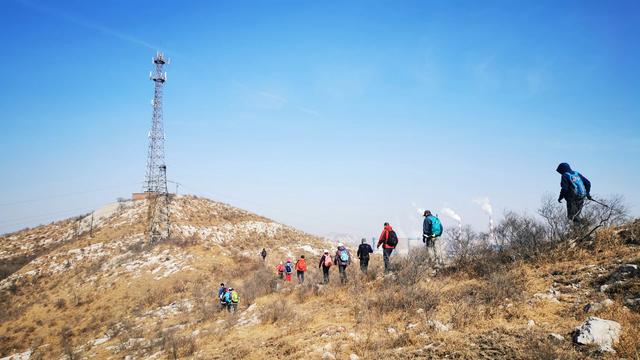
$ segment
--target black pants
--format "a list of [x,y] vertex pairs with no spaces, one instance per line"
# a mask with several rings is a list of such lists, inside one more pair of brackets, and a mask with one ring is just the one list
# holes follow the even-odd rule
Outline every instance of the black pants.
[[341,283],[344,284],[347,282],[346,265],[339,265],[339,270]]
[[324,284],[328,284],[329,282],[329,272],[330,268],[322,266],[323,274],[323,282]]
[[383,248],[383,256],[385,272],[388,272],[390,269],[390,257],[394,249],[392,248]]
[[580,215],[584,206],[584,198],[580,198],[578,199],[566,199],[567,207],[567,215],[569,219],[578,224],[581,220]]
[[299,271],[298,269],[297,274],[297,278],[298,280],[301,284],[304,283],[304,275],[305,275],[304,271]]
[[369,261],[369,258],[363,258],[361,259],[360,260],[360,268],[363,273],[367,273]]

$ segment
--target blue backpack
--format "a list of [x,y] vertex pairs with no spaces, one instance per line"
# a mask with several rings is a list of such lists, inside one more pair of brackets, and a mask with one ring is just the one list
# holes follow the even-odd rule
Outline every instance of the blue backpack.
[[572,186],[571,190],[573,194],[576,198],[582,198],[586,197],[586,188],[579,173],[575,171],[571,172],[564,173],[569,179]]
[[431,214],[431,220],[432,226],[431,228],[432,232],[432,236],[437,237],[442,235],[443,229],[442,225],[439,219]]
[[287,274],[292,273],[292,264],[289,262],[288,261],[285,265],[285,271]]
[[349,255],[347,250],[345,249],[344,249],[340,251],[340,258],[341,262],[346,263],[349,261]]

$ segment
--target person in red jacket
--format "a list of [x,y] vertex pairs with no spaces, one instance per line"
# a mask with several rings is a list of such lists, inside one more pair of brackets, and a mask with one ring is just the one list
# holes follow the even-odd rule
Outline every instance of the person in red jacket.
[[390,262],[390,258],[391,254],[397,245],[398,241],[397,235],[388,222],[385,222],[383,230],[381,234],[378,242],[376,248],[379,248],[381,244],[383,247],[383,255],[385,272],[389,272]]
[[304,255],[301,255],[298,261],[296,262],[295,267],[297,273],[297,277],[300,284],[304,284],[304,277],[306,270],[307,272],[307,267],[305,257]]
[[281,261],[276,267],[276,269],[278,274],[278,278],[281,280],[283,280],[284,276],[284,272],[285,270],[283,262]]

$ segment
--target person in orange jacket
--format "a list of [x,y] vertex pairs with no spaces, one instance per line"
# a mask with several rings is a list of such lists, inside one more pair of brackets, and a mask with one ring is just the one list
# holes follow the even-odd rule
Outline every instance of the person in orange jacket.
[[282,280],[284,276],[284,272],[285,270],[283,262],[281,261],[276,267],[276,268],[278,275],[279,279]]
[[295,268],[297,272],[297,277],[300,284],[304,284],[304,277],[305,273],[307,270],[307,266],[306,262],[305,257],[304,255],[301,255],[299,260],[295,263]]
[[376,248],[379,248],[381,244],[383,247],[383,255],[385,272],[388,272],[390,267],[390,258],[391,254],[397,245],[398,241],[397,235],[388,222],[385,222],[383,230],[381,234],[378,242]]

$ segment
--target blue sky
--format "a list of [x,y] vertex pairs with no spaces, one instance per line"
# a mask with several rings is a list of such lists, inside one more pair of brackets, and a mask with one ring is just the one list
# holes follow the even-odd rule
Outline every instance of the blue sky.
[[[379,232],[382,222],[389,220],[407,235],[416,235],[421,223],[415,208],[454,209],[468,223],[483,231],[488,219],[473,199],[489,197],[498,219],[506,209],[534,213],[544,192],[557,193],[560,179],[554,170],[559,162],[568,162],[592,180],[594,195],[623,194],[637,217],[639,213],[640,97],[640,3],[633,1],[506,2],[352,1],[203,1],[197,2],[4,0],[0,2],[0,169],[0,233],[86,212],[142,188],[153,86],[148,77],[155,49],[164,50],[171,59],[165,93],[166,150],[169,179],[183,183],[181,190],[239,206],[316,234],[343,233],[371,237]],[[445,227],[456,224],[444,216]]]

